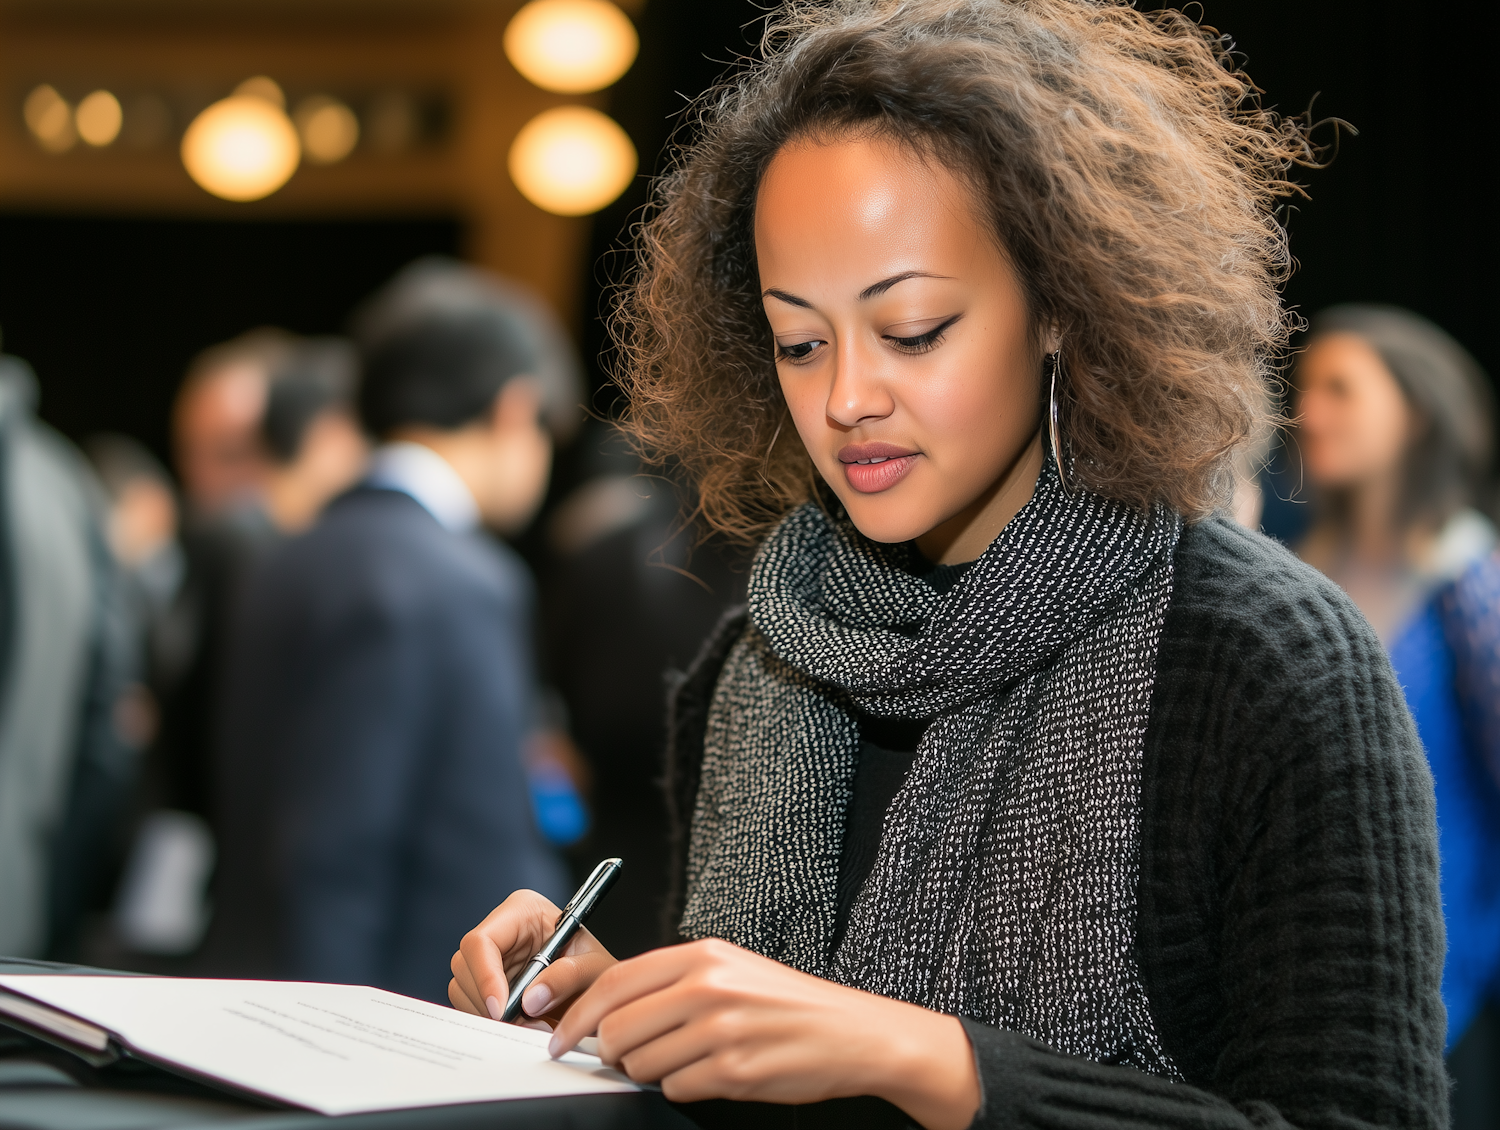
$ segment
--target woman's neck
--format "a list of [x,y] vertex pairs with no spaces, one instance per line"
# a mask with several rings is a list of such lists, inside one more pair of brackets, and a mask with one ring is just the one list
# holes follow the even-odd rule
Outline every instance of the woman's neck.
[[1307,541],[1306,560],[1332,575],[1341,571],[1354,570],[1362,573],[1403,572],[1419,566],[1431,548],[1435,532],[1425,525],[1403,522],[1400,515],[1402,484],[1399,469],[1366,480],[1345,491],[1336,516],[1325,517],[1313,530]]
[[1042,437],[1039,430],[991,487],[960,512],[916,539],[917,548],[932,563],[944,565],[958,564],[974,560],[981,556],[1009,522],[1032,498],[1043,463]]
[[1325,516],[1312,530],[1300,550],[1301,557],[1343,587],[1383,639],[1389,640],[1409,616],[1423,589],[1420,575],[1433,549],[1437,531],[1429,525],[1404,523],[1400,520],[1401,484],[1398,472],[1369,480],[1345,492],[1335,513]]
[[1350,492],[1346,549],[1352,558],[1365,567],[1393,566],[1403,564],[1403,539],[1398,520],[1401,484],[1397,473],[1389,472],[1371,479]]

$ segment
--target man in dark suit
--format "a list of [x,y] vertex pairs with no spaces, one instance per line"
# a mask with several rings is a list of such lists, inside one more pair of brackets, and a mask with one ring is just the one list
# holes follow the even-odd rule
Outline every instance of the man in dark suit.
[[365,426],[382,441],[365,483],[329,506],[313,530],[278,549],[250,584],[232,654],[220,733],[219,812],[223,838],[215,917],[204,969],[216,973],[367,983],[437,1001],[445,1001],[449,959],[465,931],[516,888],[537,889],[560,901],[567,896],[564,868],[535,830],[522,750],[537,721],[530,630],[532,589],[521,560],[479,528],[512,531],[528,523],[545,490],[552,451],[542,414],[572,397],[568,363],[557,361],[557,336],[533,302],[467,268],[430,262],[409,269],[378,297],[363,322],[364,377],[359,406]]

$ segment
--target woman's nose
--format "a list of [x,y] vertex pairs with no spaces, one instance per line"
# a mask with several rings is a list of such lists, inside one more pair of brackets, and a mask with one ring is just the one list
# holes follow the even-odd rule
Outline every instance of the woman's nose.
[[828,418],[844,428],[888,417],[896,405],[874,359],[868,356],[857,346],[838,349],[835,361],[833,382],[829,392],[826,410]]

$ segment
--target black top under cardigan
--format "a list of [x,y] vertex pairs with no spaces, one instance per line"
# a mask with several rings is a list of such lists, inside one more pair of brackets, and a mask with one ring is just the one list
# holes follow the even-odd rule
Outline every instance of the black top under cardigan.
[[[1062,1055],[1026,1037],[966,1020],[984,1095],[974,1127],[1123,1128],[1441,1128],[1447,1126],[1448,1086],[1443,1062],[1444,1016],[1439,990],[1445,942],[1438,893],[1433,786],[1418,740],[1381,644],[1342,591],[1269,540],[1217,518],[1187,527],[1176,550],[1173,594],[1164,627],[1144,754],[1136,951],[1159,1036],[1188,1082],[1175,1084],[1131,1069]],[[670,924],[680,918],[686,832],[698,786],[709,705],[719,672],[745,621],[729,619],[672,692],[667,780],[676,847]],[[875,1111],[864,1105],[832,1120],[872,1126]],[[798,1127],[821,1122],[802,1107]],[[773,1125],[769,1107],[753,1124]]]

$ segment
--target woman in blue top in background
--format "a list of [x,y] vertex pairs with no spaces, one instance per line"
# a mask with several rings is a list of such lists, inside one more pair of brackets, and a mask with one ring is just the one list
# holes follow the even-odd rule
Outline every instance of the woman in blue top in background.
[[1471,356],[1441,329],[1412,313],[1389,307],[1347,305],[1319,315],[1297,373],[1298,435],[1307,481],[1314,490],[1315,520],[1299,554],[1343,586],[1386,642],[1435,776],[1448,951],[1442,990],[1448,1013],[1448,1062],[1455,1081],[1454,1127],[1500,1127],[1500,764],[1500,569],[1494,526],[1477,509],[1487,492],[1493,444],[1491,395],[1486,378]]

